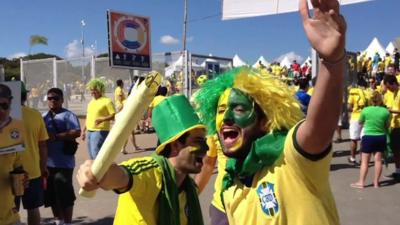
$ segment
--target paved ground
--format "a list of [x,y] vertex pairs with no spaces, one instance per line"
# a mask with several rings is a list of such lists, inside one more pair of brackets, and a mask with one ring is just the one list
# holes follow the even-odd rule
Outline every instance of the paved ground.
[[[395,225],[399,224],[400,218],[400,185],[387,178],[382,178],[382,188],[376,189],[370,186],[362,190],[352,188],[348,185],[358,179],[359,169],[347,163],[347,158],[349,154],[349,142],[342,143],[333,145],[334,151],[334,156],[331,167],[331,185],[336,201],[342,224],[346,225],[350,224],[355,225]],[[117,195],[112,192],[98,191],[94,199],[88,199],[78,196],[77,199],[74,212],[74,224],[96,224],[101,225],[112,224],[113,218],[117,203]],[[138,145],[150,150],[127,155],[121,155],[115,160],[118,162],[133,157],[137,157],[150,154],[152,148],[156,147],[156,139],[154,134],[144,134],[137,136]],[[210,183],[200,197],[205,223],[209,224],[208,208],[213,192],[213,182],[215,178],[215,173]],[[81,164],[88,156],[85,144],[81,144],[77,155],[77,165]],[[50,209],[41,208],[41,212],[44,224],[48,222],[52,216]],[[391,163],[388,168],[384,168],[383,174],[390,174],[394,167]],[[373,169],[371,170],[367,179],[367,184],[372,184]],[[26,213],[22,211],[22,221],[26,222]],[[75,180],[75,191],[78,192],[78,187]],[[344,137],[348,134],[345,130]],[[301,201],[298,206],[301,207]]]

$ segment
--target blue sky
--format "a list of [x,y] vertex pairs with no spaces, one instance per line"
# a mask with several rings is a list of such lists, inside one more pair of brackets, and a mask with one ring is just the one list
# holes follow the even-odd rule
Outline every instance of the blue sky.
[[[60,57],[77,56],[81,53],[80,45],[81,33],[81,20],[85,19],[85,44],[90,52],[89,46],[97,44],[96,53],[102,53],[107,52],[106,11],[108,9],[151,17],[152,35],[152,52],[176,51],[182,49],[182,40],[183,0],[53,0],[3,0],[1,5],[0,22],[0,57],[10,57],[20,53],[27,53],[29,49],[29,35],[36,34],[46,36],[48,40],[48,46],[37,45],[32,48],[32,53],[44,52],[59,55]],[[237,53],[245,61],[252,63],[261,55],[270,61],[288,53],[292,52],[305,58],[309,55],[309,45],[304,34],[299,13],[293,13],[225,21],[221,21],[221,0],[189,0],[188,49],[194,53],[230,57]],[[373,38],[377,37],[385,49],[388,42],[400,37],[400,28],[396,29],[400,6],[400,0],[374,0],[376,1],[342,7],[342,13],[346,18],[348,25],[347,50],[364,50]],[[163,36],[166,43],[160,42]]]

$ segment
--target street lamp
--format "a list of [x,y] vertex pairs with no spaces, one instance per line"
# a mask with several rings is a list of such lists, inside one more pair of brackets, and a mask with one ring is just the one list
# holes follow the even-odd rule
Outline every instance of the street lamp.
[[84,72],[84,59],[85,55],[84,40],[84,28],[86,25],[84,20],[82,18],[81,23],[81,41],[82,49],[81,68],[82,72],[81,70],[82,81],[85,83],[86,82],[86,78]]

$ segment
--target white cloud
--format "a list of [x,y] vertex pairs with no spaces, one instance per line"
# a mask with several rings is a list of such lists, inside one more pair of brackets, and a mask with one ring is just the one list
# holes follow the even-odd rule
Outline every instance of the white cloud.
[[286,53],[280,56],[276,59],[273,61],[280,62],[287,56],[290,62],[293,62],[291,61],[296,60],[298,64],[299,63],[301,64],[303,61],[303,57],[299,55],[298,55],[294,52],[290,52]]
[[170,45],[178,44],[179,43],[179,39],[172,37],[174,36],[169,35],[165,35],[160,38],[160,42],[163,44]]
[[18,52],[16,53],[15,53],[7,57],[9,60],[18,58],[22,57],[27,56],[27,53],[22,52]]
[[[82,47],[80,41],[76,40],[71,41],[73,42],[68,43],[66,47],[65,48],[65,54],[66,58],[77,58],[82,56]],[[87,56],[95,54],[95,52],[92,48],[88,47],[85,47],[85,56]]]

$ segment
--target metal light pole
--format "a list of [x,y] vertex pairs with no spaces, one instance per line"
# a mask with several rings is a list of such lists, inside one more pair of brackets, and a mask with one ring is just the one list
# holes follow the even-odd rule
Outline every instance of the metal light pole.
[[187,47],[186,43],[187,27],[187,12],[188,0],[184,0],[184,11],[183,30],[183,62],[184,74],[183,72],[184,78],[184,84],[183,86],[184,90],[184,94],[188,97],[190,97],[188,87],[189,87],[188,82],[188,62]]
[[81,39],[82,51],[81,66],[81,70],[82,82],[86,83],[86,79],[84,71],[84,59],[85,55],[84,38],[84,28],[86,25],[84,20],[81,20]]

